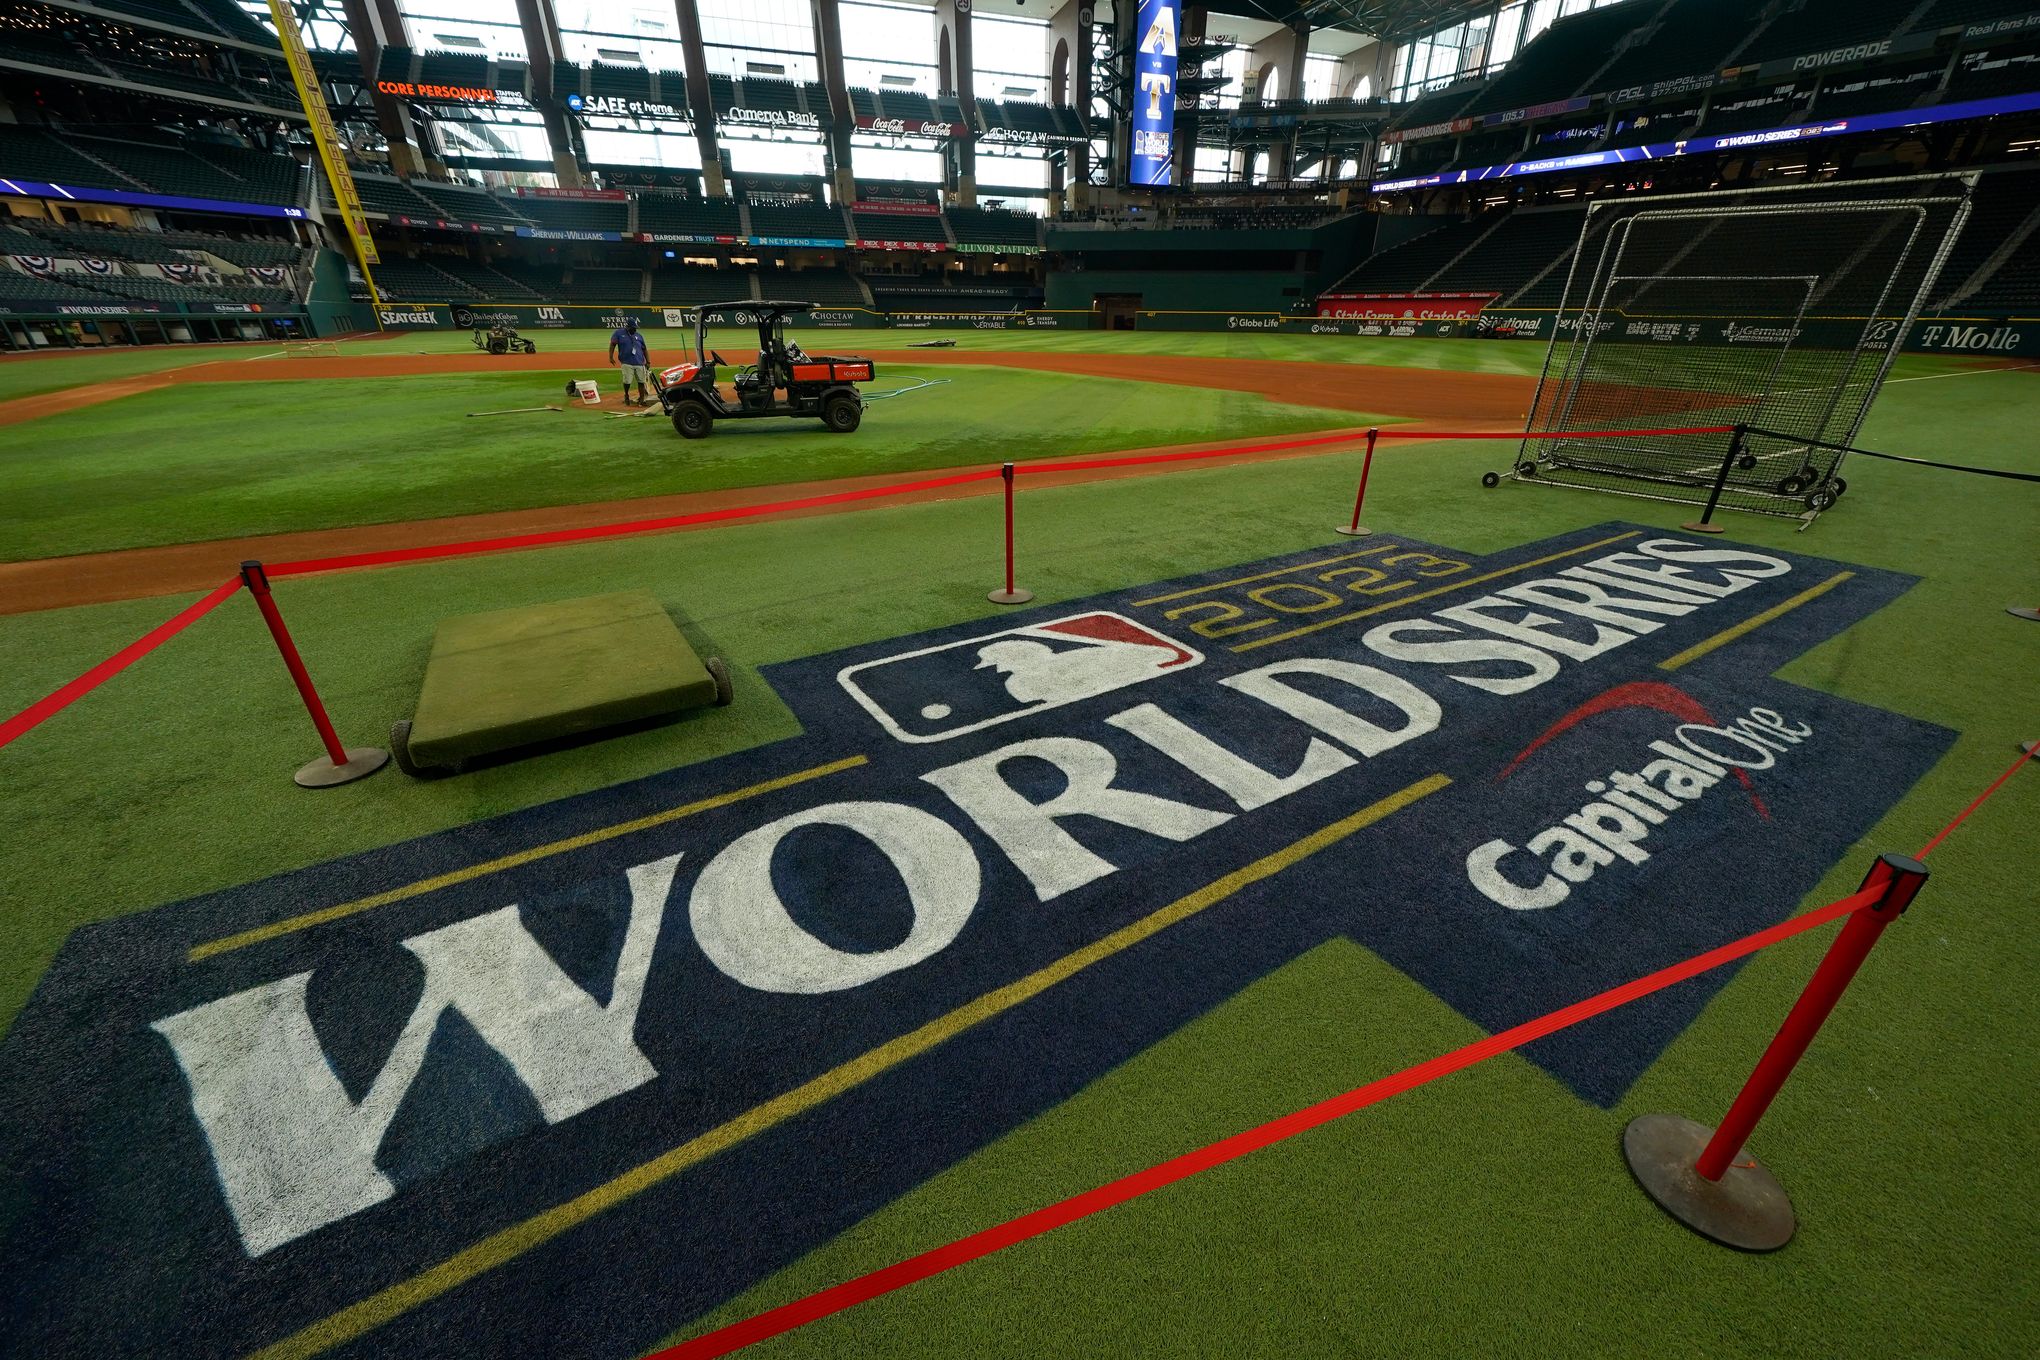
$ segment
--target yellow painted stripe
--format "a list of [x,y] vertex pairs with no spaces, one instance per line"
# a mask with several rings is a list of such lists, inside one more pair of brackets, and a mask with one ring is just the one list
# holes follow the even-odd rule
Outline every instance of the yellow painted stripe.
[[1244,652],[1354,621],[1441,595],[1581,554],[1638,536],[1639,531],[1628,531],[1617,535],[1465,580],[1450,583],[1413,596],[1406,597],[1241,644],[1230,649],[1235,653]]
[[386,1322],[501,1265],[711,1157],[842,1094],[1047,990],[1098,962],[1123,951],[1447,786],[1452,781],[1441,772],[1420,780],[1203,887],[1097,941],[830,1070],[567,1201],[492,1235],[417,1275],[382,1290],[258,1352],[251,1360],[300,1360],[354,1340]]
[[594,845],[866,764],[867,756],[856,755],[644,816],[521,851],[348,902],[302,914],[194,946],[188,953],[189,961],[196,962],[257,943],[310,928],[549,857]]
[[1660,662],[1659,669],[1673,671],[1769,623],[1835,588],[1855,575],[1853,571],[1842,571],[1815,586],[1710,637]]
[[1393,542],[1387,542],[1350,554],[1345,554],[1285,568],[1232,579],[1133,602],[1134,607],[1143,607],[1259,581],[1317,567],[1327,566],[1390,550],[1403,545]]

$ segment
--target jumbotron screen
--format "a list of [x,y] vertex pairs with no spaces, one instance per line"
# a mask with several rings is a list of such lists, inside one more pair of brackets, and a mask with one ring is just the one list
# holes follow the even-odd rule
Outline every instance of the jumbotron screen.
[[1180,0],[1140,0],[1137,11],[1133,100],[1127,177],[1132,185],[1167,186],[1173,183],[1172,147],[1174,123]]

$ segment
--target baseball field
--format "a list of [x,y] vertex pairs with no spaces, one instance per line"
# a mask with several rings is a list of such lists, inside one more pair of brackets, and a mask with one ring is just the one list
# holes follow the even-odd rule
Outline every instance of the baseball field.
[[[880,331],[814,339],[877,361],[861,429],[733,421],[699,442],[620,406],[598,333],[562,331],[528,357],[477,354],[465,335],[364,336],[319,356],[228,346],[0,358],[0,725],[264,562],[302,660],[347,745],[378,745],[415,709],[437,626],[453,617],[636,589],[652,592],[696,652],[728,660],[735,702],[418,780],[397,771],[315,792],[291,781],[320,743],[249,592],[234,594],[1,743],[0,1144],[15,1171],[1,1219],[17,1354],[633,1356],[685,1343],[1177,1158],[1849,896],[1881,853],[1915,856],[2040,738],[2040,626],[2005,611],[2040,603],[2040,484],[1852,456],[1846,498],[1814,522],[1734,514],[1717,537],[1682,530],[1694,507],[1482,479],[1516,444],[1416,436],[1520,431],[1544,350],[1535,344],[1234,334],[971,334],[929,350]],[[1497,1354],[2031,1355],[2040,1340],[2035,882],[2040,773],[2007,779],[1924,859],[1932,877],[1867,960],[1748,1144],[1791,1194],[1798,1234],[1776,1254],[1730,1252],[1667,1218],[1623,1164],[1624,1126],[1653,1111],[1718,1122],[1836,934],[1826,926],[1192,1174],[784,1314],[755,1354],[887,1356]],[[1865,448],[2006,473],[2040,474],[2040,368],[2009,360],[1902,356],[1860,437]],[[999,464],[1015,463],[1014,574],[1034,603],[1002,609],[1003,507]],[[1030,692],[983,647],[1066,648]],[[1118,650],[1110,678],[1068,681],[1071,637]],[[1360,536],[1348,536],[1366,428],[1378,428]],[[566,398],[569,378],[601,383],[598,407]],[[1714,731],[1711,757],[1664,748]]]

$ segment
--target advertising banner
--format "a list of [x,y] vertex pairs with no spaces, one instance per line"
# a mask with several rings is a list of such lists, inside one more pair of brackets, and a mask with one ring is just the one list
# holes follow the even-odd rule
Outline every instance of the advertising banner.
[[1139,0],[1136,19],[1135,86],[1131,110],[1130,183],[1145,186],[1168,186],[1174,182],[1172,156],[1177,68],[1177,38],[1180,0]]
[[1501,295],[1491,292],[1479,293],[1329,293],[1318,296],[1316,312],[1319,317],[1378,320],[1466,320],[1476,317]]
[[972,131],[966,124],[948,121],[897,117],[881,117],[870,115],[856,115],[854,124],[858,130],[884,135],[924,137],[941,140],[952,139],[971,139]]
[[627,191],[619,189],[602,189],[514,186],[509,191],[517,197],[605,201],[627,201],[630,196]]
[[1382,136],[1381,140],[1384,145],[1393,145],[1408,140],[1418,140],[1437,136],[1452,135],[1470,130],[1477,125],[1478,119],[1467,117],[1413,127],[1389,131]]
[[307,216],[305,208],[123,190],[84,185],[63,184],[10,177],[0,180],[0,194],[189,211],[303,220]]
[[883,214],[925,216],[940,215],[940,205],[929,202],[915,202],[892,200],[856,200],[851,205],[853,213],[866,214]]
[[859,239],[853,244],[862,249],[935,252],[950,249],[946,241]]

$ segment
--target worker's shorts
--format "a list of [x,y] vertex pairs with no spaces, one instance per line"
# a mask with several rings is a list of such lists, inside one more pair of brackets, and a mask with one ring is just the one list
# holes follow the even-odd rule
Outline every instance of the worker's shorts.
[[633,385],[647,388],[650,383],[650,367],[646,365],[626,365],[619,366],[623,386],[627,388]]

